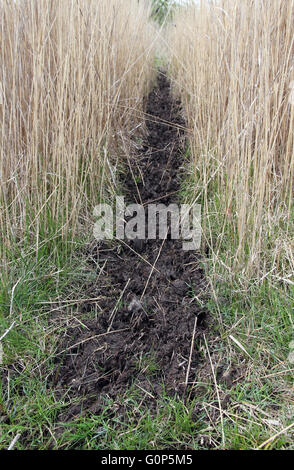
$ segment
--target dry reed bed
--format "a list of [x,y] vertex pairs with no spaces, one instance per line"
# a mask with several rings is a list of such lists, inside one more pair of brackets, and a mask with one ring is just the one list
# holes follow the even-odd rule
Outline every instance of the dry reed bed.
[[74,235],[81,214],[85,215],[111,188],[109,173],[120,135],[132,132],[141,118],[143,97],[150,85],[152,70],[154,32],[148,21],[149,12],[146,4],[132,0],[75,0],[18,0],[14,3],[2,0],[0,4],[0,206],[0,228],[2,239],[2,247],[25,236],[31,243],[58,234],[64,236],[70,229]]
[[294,270],[293,247],[294,107],[294,100],[291,88],[294,77],[294,1],[290,0],[225,0],[209,3],[203,0],[200,6],[181,9],[169,31],[172,58],[170,66],[177,91],[181,93],[189,127],[192,157],[191,174],[194,184],[195,196],[202,199],[205,213],[204,232],[207,241],[213,250],[213,258],[216,263],[221,260],[222,269],[230,275],[237,271],[252,276],[271,273],[289,283]]

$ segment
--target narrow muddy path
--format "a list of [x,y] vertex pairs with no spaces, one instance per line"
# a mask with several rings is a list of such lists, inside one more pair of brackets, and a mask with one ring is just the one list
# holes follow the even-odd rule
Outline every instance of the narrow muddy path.
[[[69,328],[60,345],[60,352],[52,380],[55,390],[72,398],[81,397],[83,413],[99,413],[105,396],[113,398],[120,395],[133,385],[144,391],[149,408],[162,395],[162,387],[171,394],[191,396],[200,360],[195,341],[206,327],[206,312],[194,299],[204,288],[204,275],[201,265],[200,253],[182,250],[182,240],[173,240],[168,233],[165,240],[129,241],[97,244],[88,255],[96,267],[99,278],[90,296],[98,299],[98,313],[91,318],[92,303],[85,307],[90,311],[80,327]],[[178,203],[182,175],[184,132],[184,124],[181,114],[180,103],[173,99],[168,79],[161,72],[156,86],[149,95],[147,106],[147,136],[136,158],[130,162],[130,168],[122,184],[126,201],[145,205],[152,202],[167,204]],[[65,421],[79,415],[81,408],[81,399],[78,404],[70,406],[61,418]]]

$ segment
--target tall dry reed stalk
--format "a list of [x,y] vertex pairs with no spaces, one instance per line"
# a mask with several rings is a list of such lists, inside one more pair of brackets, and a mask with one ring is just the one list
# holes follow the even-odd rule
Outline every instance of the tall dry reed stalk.
[[55,234],[65,236],[70,230],[74,235],[80,217],[111,189],[111,168],[113,154],[117,149],[119,135],[132,130],[138,123],[138,116],[142,110],[143,97],[149,87],[152,74],[152,46],[154,39],[154,32],[148,22],[149,11],[147,4],[133,0],[19,0],[13,1],[1,0],[0,5],[0,231],[1,246],[8,246],[15,240],[29,239],[31,243]]
[[192,158],[191,176],[194,184],[194,195],[202,199],[204,210],[204,234],[207,242],[212,248],[213,259],[231,274],[243,272],[247,276],[267,276],[268,272],[289,282],[294,271],[293,248],[294,109],[294,100],[290,90],[294,76],[294,0],[226,0],[211,2],[202,0],[199,7],[192,6],[180,9],[170,30],[169,37],[171,52],[171,71],[177,90],[181,93],[189,127]]

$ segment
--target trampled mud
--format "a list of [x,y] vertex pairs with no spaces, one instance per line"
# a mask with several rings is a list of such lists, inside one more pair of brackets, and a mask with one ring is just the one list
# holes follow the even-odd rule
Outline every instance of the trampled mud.
[[[195,296],[204,289],[204,278],[199,252],[182,251],[182,242],[167,236],[166,240],[156,240],[107,243],[98,243],[89,255],[96,264],[100,278],[91,297],[100,297],[99,304],[100,314],[94,319],[83,320],[84,327],[68,329],[60,345],[60,350],[53,379],[54,388],[63,393],[66,389],[71,397],[83,397],[83,412],[98,412],[104,395],[114,398],[136,383],[146,393],[146,397],[152,401],[161,395],[163,386],[168,393],[182,395],[197,378],[199,358],[195,341],[205,327],[206,312],[195,300]],[[148,134],[140,152],[134,160],[123,184],[127,201],[146,204],[154,201],[166,204],[179,202],[179,192],[182,174],[181,170],[184,136],[184,123],[180,111],[180,103],[172,98],[169,82],[164,74],[159,74],[157,87],[149,95],[147,109],[147,122]],[[81,406],[71,406],[63,416],[63,420],[69,419],[80,412]]]

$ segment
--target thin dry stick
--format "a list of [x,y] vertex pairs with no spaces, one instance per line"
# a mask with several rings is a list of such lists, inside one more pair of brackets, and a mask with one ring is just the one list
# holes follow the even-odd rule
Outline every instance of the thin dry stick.
[[67,300],[61,301],[63,300],[47,301],[42,301],[36,303],[38,304],[46,305],[65,304],[74,304],[88,302],[92,302],[97,301],[101,299],[101,296],[95,298],[77,299]]
[[94,339],[95,339],[111,334],[119,333],[125,331],[129,330],[129,328],[126,328],[118,330],[108,332],[90,337],[71,346],[63,350],[54,356],[56,357],[78,346]]
[[13,439],[10,444],[7,450],[13,450],[13,449],[15,446],[17,442],[21,436],[21,435],[19,432]]
[[195,317],[193,333],[192,338],[190,350],[189,362],[188,364],[186,376],[185,385],[187,388],[188,382],[188,381],[191,365],[193,350],[195,336],[197,325],[197,316]]
[[[137,109],[138,108],[130,107],[128,105],[127,109],[131,110],[137,115],[139,119],[144,119],[149,122],[152,123],[159,123],[168,127],[172,127],[172,128],[185,131],[187,133],[192,134],[192,130],[188,127],[169,121],[159,117],[154,118],[154,115]],[[119,105],[118,103],[118,108],[125,108],[127,107],[124,105]]]
[[3,362],[3,358],[4,354],[2,343],[0,341],[0,366],[1,366]]
[[130,171],[132,175],[133,180],[136,187],[137,192],[140,200],[140,204],[143,205],[143,202],[141,196],[136,180],[135,176],[133,172],[132,166],[129,157],[128,159],[128,163]]
[[[138,253],[133,249],[125,242],[122,240],[119,241],[124,244],[126,246],[134,253],[139,256],[139,258],[145,262],[151,267],[152,267],[152,264]],[[154,269],[160,274],[161,274],[159,270],[155,268]]]
[[214,382],[217,395],[217,396],[219,407],[221,421],[222,433],[222,442],[224,448],[225,446],[225,436],[224,432],[223,413],[219,392],[217,383],[214,369],[210,354],[206,338],[206,336],[204,333],[204,339],[206,347],[208,354]]
[[10,331],[14,326],[16,322],[17,321],[13,321],[13,322],[10,326],[0,338],[0,343]]
[[108,333],[111,330],[112,326],[114,320],[118,305],[121,300],[128,285],[131,279],[129,278],[115,306],[110,316],[109,321],[110,319],[110,324],[107,331]]
[[22,279],[20,278],[15,284],[12,289],[11,293],[10,308],[10,313],[9,315],[11,316],[13,312],[13,308],[14,294],[15,289],[20,281]]
[[[142,260],[147,264],[155,271],[162,276],[163,275],[160,270],[158,270],[155,266],[155,262],[153,266],[148,260],[147,260],[143,257],[137,252],[133,249],[126,243],[122,240],[119,241],[124,244],[126,246]],[[166,281],[173,287],[174,287],[171,281],[167,278],[166,277]],[[165,241],[166,237],[164,240]]]
[[[241,420],[247,423],[250,423],[260,427],[264,426],[262,424],[257,422],[253,420],[248,419],[236,414],[223,410],[224,415],[227,416],[233,423],[237,422],[232,418],[237,418],[237,420]],[[217,410],[218,408],[215,406],[209,403],[207,403],[207,406]]]
[[293,423],[282,430],[267,440],[262,443],[261,445],[256,448],[256,450],[259,450],[266,446],[268,444],[275,440],[275,439],[289,430],[294,427],[294,421]]
[[153,399],[155,399],[155,397],[150,393],[146,390],[137,384],[135,385],[144,392]]
[[171,192],[163,195],[163,196],[158,197],[147,202],[143,203],[143,207],[148,206],[148,205],[158,201],[162,199],[166,198],[179,193],[180,191],[181,190],[178,190]]
[[[287,373],[294,372],[294,369],[289,369],[287,370],[286,370],[275,373],[260,377],[260,379],[268,378],[270,377],[274,377],[280,375],[286,374]],[[280,365],[279,363],[278,366]]]
[[164,238],[160,248],[159,252],[153,265],[149,275],[144,289],[142,294],[140,298],[140,300],[141,302],[144,296],[149,283],[152,275],[155,268],[155,266],[159,258],[164,244],[166,239],[167,235],[168,232],[166,232],[165,238]]

